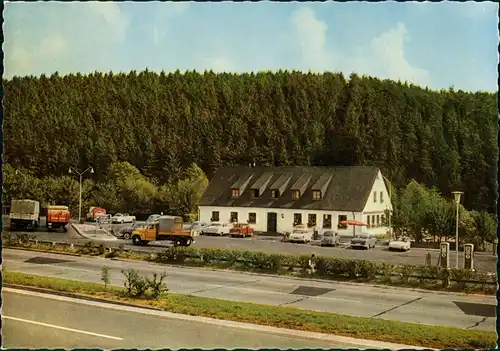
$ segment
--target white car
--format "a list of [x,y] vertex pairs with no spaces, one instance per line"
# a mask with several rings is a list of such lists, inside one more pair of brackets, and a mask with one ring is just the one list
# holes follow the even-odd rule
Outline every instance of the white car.
[[231,226],[229,224],[220,222],[213,222],[201,229],[202,233],[202,234],[211,235],[220,235],[218,236],[228,235],[230,231]]
[[196,230],[201,232],[203,229],[209,225],[207,222],[201,221],[196,221],[192,223],[190,227],[192,231],[193,230]]
[[119,224],[127,223],[131,223],[136,221],[136,217],[134,216],[132,216],[127,213],[123,214],[121,213],[116,213],[111,219],[113,224],[114,223],[121,223]]
[[411,241],[407,238],[401,238],[403,239],[395,240],[391,240],[389,243],[389,250],[392,251],[396,251],[394,250],[401,251],[409,251],[411,247]]
[[311,228],[306,228],[308,227],[301,225],[303,226],[296,226],[290,234],[288,240],[290,242],[301,242],[306,243],[311,241],[313,237],[315,231]]

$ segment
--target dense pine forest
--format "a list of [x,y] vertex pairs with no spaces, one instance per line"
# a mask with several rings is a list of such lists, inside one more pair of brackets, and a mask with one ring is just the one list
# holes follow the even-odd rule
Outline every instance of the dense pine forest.
[[16,168],[24,167],[37,178],[66,175],[69,165],[85,169],[89,165],[94,165],[96,182],[105,177],[111,163],[127,161],[157,184],[178,182],[193,163],[197,165],[210,177],[219,166],[254,162],[260,165],[375,165],[380,167],[396,188],[403,188],[413,179],[429,187],[436,187],[446,198],[456,189],[465,191],[464,206],[470,209],[495,211],[498,149],[497,145],[498,121],[496,94],[480,92],[472,93],[450,90],[434,91],[411,85],[352,74],[347,80],[341,73],[318,74],[282,71],[275,73],[224,74],[187,72],[161,73],[131,71],[127,74],[98,73],[85,75],[27,77],[4,80],[5,108],[4,133],[5,148],[4,161]]

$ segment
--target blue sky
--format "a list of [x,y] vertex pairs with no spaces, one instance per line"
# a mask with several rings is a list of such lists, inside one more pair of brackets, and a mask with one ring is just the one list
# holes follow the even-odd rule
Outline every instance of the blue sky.
[[5,3],[4,26],[5,77],[75,72],[144,70],[167,71],[192,69],[236,72],[285,69],[319,72],[328,71],[341,71],[348,75],[352,72],[385,78],[405,80],[434,89],[448,88],[453,85],[455,89],[497,91],[498,35],[498,4],[491,2],[398,3],[394,2],[369,3],[365,2],[337,3],[282,3],[262,2],[258,3],[134,2],[39,2],[35,3]]

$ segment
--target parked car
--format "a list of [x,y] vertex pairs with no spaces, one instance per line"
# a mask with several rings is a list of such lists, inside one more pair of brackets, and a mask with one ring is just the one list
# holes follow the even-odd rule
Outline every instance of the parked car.
[[147,219],[145,223],[149,224],[159,220],[158,219],[162,216],[158,214],[153,214],[151,215],[147,218]]
[[411,242],[409,238],[404,237],[404,238],[399,239],[395,240],[391,240],[389,243],[389,250],[392,251],[409,251],[411,247]]
[[229,234],[230,230],[230,225],[226,223],[218,222],[212,222],[207,226],[202,229],[202,233],[208,235],[216,235],[221,236]]
[[209,224],[209,223],[202,221],[196,221],[192,223],[190,228],[192,229],[190,230],[194,230],[202,232],[203,228],[207,227]]
[[254,232],[253,228],[250,227],[248,223],[236,223],[230,230],[230,235],[234,237],[244,237],[251,236],[255,233]]
[[101,215],[95,218],[96,223],[101,224],[111,224],[112,222],[112,216],[109,214],[104,214],[106,215]]
[[142,228],[146,227],[149,223],[136,223],[131,226],[127,227],[121,228],[115,236],[119,238],[122,238],[126,240],[130,239],[132,235],[132,232],[140,228]]
[[290,242],[301,242],[306,243],[311,241],[313,237],[314,233],[314,230],[304,225],[296,225],[290,234],[288,238],[289,243]]
[[116,213],[111,219],[113,224],[114,223],[122,223],[120,224],[127,223],[131,223],[136,221],[136,217],[134,216],[132,216],[127,213],[123,214],[121,213]]
[[352,239],[350,244],[351,248],[365,248],[367,249],[374,248],[376,244],[377,239],[374,235],[365,233],[360,233],[362,234],[358,234]]
[[322,237],[321,242],[321,246],[336,246],[340,244],[340,236],[337,232],[329,230],[328,231],[324,231]]

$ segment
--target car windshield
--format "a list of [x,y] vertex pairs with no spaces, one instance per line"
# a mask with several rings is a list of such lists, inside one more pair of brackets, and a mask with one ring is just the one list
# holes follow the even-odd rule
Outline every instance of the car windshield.
[[219,223],[212,223],[211,226],[221,226],[221,224]]
[[334,233],[332,232],[325,232],[324,235],[326,237],[330,237],[334,236]]
[[359,234],[355,236],[356,238],[367,239],[368,237],[368,235],[366,234]]
[[307,233],[307,230],[299,229],[297,229],[292,232],[295,234],[303,234]]

